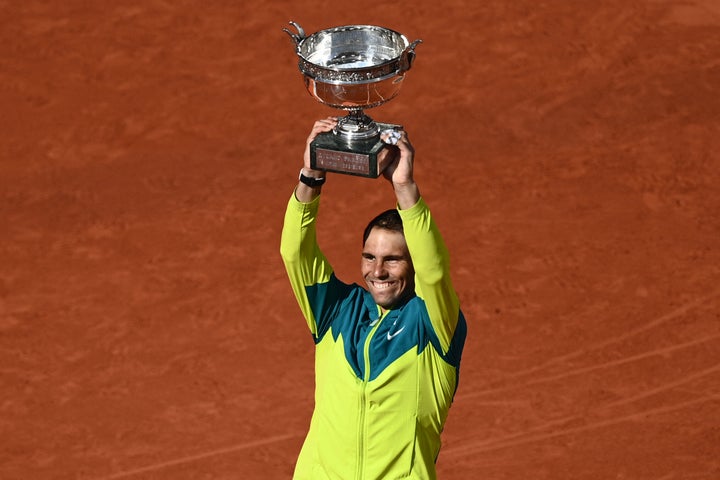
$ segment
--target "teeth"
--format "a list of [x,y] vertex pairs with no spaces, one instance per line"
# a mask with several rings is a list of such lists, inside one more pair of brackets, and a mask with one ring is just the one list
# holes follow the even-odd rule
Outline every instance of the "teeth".
[[387,288],[391,286],[391,283],[389,282],[373,282],[373,285],[378,289],[383,289]]

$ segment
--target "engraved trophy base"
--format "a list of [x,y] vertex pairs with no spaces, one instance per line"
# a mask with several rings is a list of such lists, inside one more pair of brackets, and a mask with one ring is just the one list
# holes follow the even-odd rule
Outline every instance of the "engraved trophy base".
[[[351,139],[334,132],[326,132],[318,135],[310,145],[311,168],[321,170],[364,177],[375,178],[379,177],[386,166],[386,162],[379,161],[378,156],[386,144],[380,140],[379,133],[369,138]],[[377,122],[378,131],[403,128],[398,125]]]

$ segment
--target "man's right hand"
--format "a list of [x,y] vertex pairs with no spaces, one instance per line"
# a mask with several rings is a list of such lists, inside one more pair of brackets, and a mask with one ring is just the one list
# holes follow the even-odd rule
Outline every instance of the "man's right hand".
[[[337,124],[337,118],[333,117],[328,117],[324,119],[316,121],[307,139],[306,144],[301,172],[305,177],[324,178],[327,172],[321,170],[315,170],[310,167],[310,145],[315,138],[321,133],[328,132],[335,128]],[[315,199],[320,193],[321,187],[311,187],[299,181],[294,193],[299,202],[308,203]]]
[[338,121],[336,117],[329,117],[316,121],[314,124],[310,134],[307,139],[304,155],[304,168],[312,171],[310,163],[310,145],[315,138],[321,133],[328,132],[334,129],[337,125]]

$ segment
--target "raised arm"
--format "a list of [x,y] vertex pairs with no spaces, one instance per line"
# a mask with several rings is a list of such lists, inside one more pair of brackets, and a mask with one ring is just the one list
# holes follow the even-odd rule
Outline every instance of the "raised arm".
[[448,351],[459,318],[459,300],[451,282],[449,254],[438,229],[433,220],[429,209],[421,197],[413,176],[414,158],[415,152],[406,132],[401,131],[399,138],[392,139],[385,135],[382,139],[396,144],[396,158],[384,171],[384,177],[391,182],[396,196],[398,209],[402,219],[405,238],[415,271],[415,286],[417,295],[424,300],[433,326],[444,351]]
[[[316,314],[322,310],[322,305],[315,299],[310,297],[308,287],[328,282],[334,272],[317,244],[316,233],[316,220],[320,199],[321,185],[311,186],[299,181],[287,205],[281,238],[280,251],[294,294],[311,331],[316,336],[320,334],[322,318],[316,318]],[[315,123],[307,140],[304,158],[304,165],[300,173],[306,177],[306,182],[312,183],[312,179],[323,179],[325,172],[310,169],[310,161],[309,144],[319,133],[330,130],[334,127],[335,119],[325,119]]]

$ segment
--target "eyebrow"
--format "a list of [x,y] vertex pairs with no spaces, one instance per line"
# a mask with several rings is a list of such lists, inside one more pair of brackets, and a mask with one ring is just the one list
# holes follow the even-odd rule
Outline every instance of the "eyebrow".
[[[389,256],[382,257],[383,261],[387,261],[389,260],[393,261],[402,260],[407,260],[407,258],[403,255],[387,255]],[[372,259],[377,258],[377,256],[369,252],[362,252],[362,257],[368,259]]]

